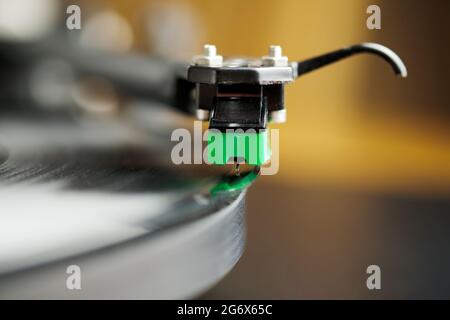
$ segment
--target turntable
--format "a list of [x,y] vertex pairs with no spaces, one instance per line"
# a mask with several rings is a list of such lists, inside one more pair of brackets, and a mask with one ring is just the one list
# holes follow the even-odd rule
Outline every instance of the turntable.
[[[194,114],[219,135],[227,135],[229,129],[253,129],[255,135],[264,136],[270,122],[285,122],[284,85],[313,70],[358,53],[372,53],[385,59],[399,75],[406,76],[406,68],[394,52],[378,44],[359,44],[300,62],[289,62],[277,46],[270,47],[269,55],[259,59],[222,60],[213,46],[205,46],[205,52],[188,65],[175,64],[155,58],[129,55],[119,56],[81,49],[56,38],[38,43],[0,43],[1,91],[0,139],[0,298],[95,298],[187,298],[196,296],[212,286],[231,270],[243,252],[245,233],[244,207],[246,190],[256,178],[262,165],[271,160],[269,146],[264,144],[257,161],[249,161],[248,148],[242,153],[233,148],[227,156],[211,164],[175,165],[170,158],[172,146],[170,135],[176,128],[191,128],[192,119],[181,115],[180,111]],[[74,265],[80,270],[80,290],[73,290],[66,285]]]

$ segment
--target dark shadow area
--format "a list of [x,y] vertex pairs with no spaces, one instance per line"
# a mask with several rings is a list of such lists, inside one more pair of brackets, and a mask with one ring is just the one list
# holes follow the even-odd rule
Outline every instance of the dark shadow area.
[[[450,200],[446,198],[432,198],[397,195],[369,194],[356,191],[330,190],[325,188],[318,190],[271,183],[269,179],[260,179],[248,194],[248,245],[242,258],[233,271],[216,287],[206,294],[204,298],[254,299],[321,298],[450,298],[450,259],[448,252],[450,245]],[[380,265],[382,272],[382,290],[369,291],[366,286],[366,268],[373,264]]]
[[401,0],[397,1],[377,1],[373,4],[380,5],[382,26],[381,30],[367,31],[368,39],[388,46],[394,50],[401,56],[408,68],[408,78],[402,81],[393,77],[387,72],[379,72],[383,64],[378,61],[367,61],[367,78],[361,86],[361,98],[377,106],[377,110],[367,110],[367,114],[380,113],[415,114],[434,117],[446,123],[450,122],[450,99],[447,88],[450,81],[450,64],[449,60],[450,52],[448,25],[448,13],[450,9],[450,2],[437,0],[431,1],[414,1]]

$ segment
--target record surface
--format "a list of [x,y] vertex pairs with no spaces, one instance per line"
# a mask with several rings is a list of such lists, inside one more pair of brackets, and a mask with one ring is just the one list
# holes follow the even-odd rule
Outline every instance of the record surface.
[[[208,288],[226,274],[241,256],[244,240],[244,202],[245,190],[212,194],[211,190],[222,180],[222,173],[200,166],[175,166],[170,164],[170,133],[174,124],[165,124],[158,120],[158,115],[155,111],[150,118],[142,120],[142,126],[130,125],[130,117],[105,121],[91,118],[61,119],[3,117],[0,122],[0,298],[177,298],[190,297]],[[82,272],[82,290],[68,290],[66,286],[68,265],[79,265]],[[134,109],[132,119],[141,111]]]

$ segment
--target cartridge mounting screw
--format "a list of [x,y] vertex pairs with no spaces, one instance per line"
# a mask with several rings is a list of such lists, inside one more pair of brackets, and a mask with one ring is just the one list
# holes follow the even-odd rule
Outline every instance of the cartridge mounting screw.
[[288,59],[287,57],[282,55],[282,50],[281,46],[275,45],[271,45],[269,48],[269,55],[267,56],[263,56],[262,59],[262,65],[265,66],[272,66],[283,67],[288,66]]
[[194,57],[194,59],[193,63],[196,65],[212,67],[221,67],[223,63],[223,58],[221,55],[217,55],[217,51],[216,46],[208,44],[205,44],[203,50],[203,55],[199,55]]

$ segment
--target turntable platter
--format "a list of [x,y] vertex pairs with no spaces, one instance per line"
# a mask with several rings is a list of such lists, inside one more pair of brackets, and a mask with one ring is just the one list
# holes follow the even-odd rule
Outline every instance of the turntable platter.
[[[150,122],[148,130],[132,128],[123,121],[71,120],[58,119],[58,121],[13,119],[1,119],[0,133],[0,298],[179,298],[190,297],[208,288],[226,274],[241,256],[244,239],[244,191],[230,192],[213,197],[209,191],[221,180],[221,174],[206,170],[167,165],[167,136],[171,126],[166,126],[160,135],[148,133],[153,128]],[[81,266],[82,290],[68,290],[66,286],[66,268],[71,265]]]

